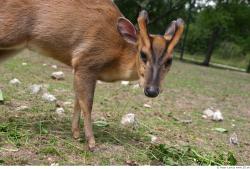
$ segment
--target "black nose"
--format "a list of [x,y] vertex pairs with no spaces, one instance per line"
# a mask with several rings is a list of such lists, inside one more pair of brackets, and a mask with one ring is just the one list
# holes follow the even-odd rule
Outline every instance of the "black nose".
[[155,87],[148,87],[146,88],[145,88],[144,92],[147,97],[155,98],[156,97],[159,95],[159,88]]

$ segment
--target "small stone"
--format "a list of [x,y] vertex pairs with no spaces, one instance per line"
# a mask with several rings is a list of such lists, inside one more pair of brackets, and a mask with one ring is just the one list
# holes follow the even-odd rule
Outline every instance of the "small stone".
[[56,72],[52,73],[51,77],[54,79],[59,80],[64,80],[65,76],[63,72],[59,71],[61,72]]
[[48,65],[47,64],[43,64],[44,67]]
[[221,112],[219,111],[221,110],[216,110],[218,111],[214,112],[212,120],[213,119],[215,121],[223,121],[224,119]]
[[29,88],[31,94],[37,94],[41,91],[42,87],[42,85],[33,84],[35,85],[31,85]]
[[12,85],[18,85],[22,83],[19,81],[19,80],[15,78],[16,79],[11,80],[9,83]]
[[121,81],[121,85],[127,86],[131,83],[129,81]]
[[3,93],[0,88],[0,103],[3,103],[4,101]]
[[53,65],[51,66],[53,69],[57,69],[59,67],[57,65]]
[[23,64],[22,62],[22,66],[27,66],[28,64],[24,62]]
[[125,164],[126,162],[126,165],[131,166],[138,166],[138,163],[136,161],[130,160],[126,160]]
[[152,106],[148,104],[144,104],[144,107],[148,108],[152,108]]
[[208,119],[207,115],[202,115],[203,120],[204,119]]
[[60,115],[64,114],[65,112],[66,111],[62,108],[57,108],[56,111],[57,114]]
[[131,126],[129,125],[133,126],[135,123],[136,119],[135,118],[135,114],[131,113],[127,114],[126,115],[122,117],[121,124],[125,126]]
[[46,94],[43,94],[42,98],[44,101],[51,102],[55,102],[57,100],[56,97],[48,93],[44,93]]
[[233,133],[230,137],[230,144],[237,145],[239,144],[238,138],[236,133]]
[[59,166],[59,164],[57,163],[52,163],[51,166]]
[[151,135],[151,143],[153,144],[157,143],[158,139],[159,138],[153,135]]
[[64,102],[63,105],[66,106],[72,105],[72,102]]
[[214,114],[214,111],[211,109],[209,108],[203,111],[203,115],[204,115],[208,118],[212,118]]
[[21,106],[19,107],[15,110],[20,111],[27,110],[28,108],[28,106]]
[[104,82],[103,82],[99,80],[98,79],[97,84],[104,84]]

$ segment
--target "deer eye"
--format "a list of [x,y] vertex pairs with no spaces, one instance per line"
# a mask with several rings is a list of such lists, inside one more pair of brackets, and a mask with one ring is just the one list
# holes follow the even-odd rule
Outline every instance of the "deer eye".
[[141,60],[146,64],[147,62],[147,55],[143,52],[141,52],[140,55]]
[[169,58],[165,64],[165,68],[166,68],[172,65],[172,59],[173,61],[172,57],[170,60]]

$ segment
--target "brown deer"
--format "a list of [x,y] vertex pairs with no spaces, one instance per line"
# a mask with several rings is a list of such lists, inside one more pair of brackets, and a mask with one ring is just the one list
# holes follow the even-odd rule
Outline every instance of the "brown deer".
[[160,90],[160,85],[171,66],[173,51],[183,32],[184,24],[182,20],[173,21],[163,36],[149,34],[147,27],[148,19],[148,15],[146,11],[141,12],[138,19],[139,30],[127,19],[123,16],[119,10],[111,0],[7,0],[1,0],[0,11],[0,61],[16,53],[25,48],[35,51],[60,61],[73,68],[74,72],[74,86],[76,95],[72,121],[72,127],[73,137],[77,139],[80,135],[79,122],[81,112],[84,119],[84,123],[85,135],[88,142],[88,146],[91,151],[95,148],[95,139],[93,133],[91,121],[91,115],[94,93],[97,80],[112,82],[122,80],[126,80],[130,81],[140,79],[141,86],[144,87],[145,95],[149,97],[158,97]]

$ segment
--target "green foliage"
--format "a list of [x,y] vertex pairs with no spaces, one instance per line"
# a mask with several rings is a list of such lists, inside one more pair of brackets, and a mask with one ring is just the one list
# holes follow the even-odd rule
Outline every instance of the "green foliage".
[[42,148],[39,153],[41,153],[47,155],[55,155],[60,156],[60,152],[58,152],[58,151],[55,147],[51,146],[47,146],[47,147]]
[[219,30],[219,36],[217,36],[215,44],[216,49],[218,55],[221,55],[225,58],[237,57],[241,57],[246,54],[250,52],[249,44],[250,40],[249,36],[250,34],[249,24],[248,20],[250,16],[250,9],[249,5],[243,2],[233,1],[235,2],[230,1],[224,2],[218,1],[215,7],[202,7],[199,12],[196,9],[193,13],[193,18],[194,22],[191,23],[190,30],[187,41],[187,49],[191,54],[198,53],[205,53],[207,49],[208,44],[211,43],[210,40],[214,30]]
[[231,42],[222,42],[219,47],[217,51],[217,54],[223,58],[228,59],[235,57],[239,57],[238,58],[243,56],[244,55],[243,50],[243,48],[235,43]]
[[180,148],[172,147],[165,146],[167,145],[159,144],[161,145],[152,146],[150,149],[149,157],[153,160],[155,160],[164,164],[165,165],[236,165],[237,161],[233,154],[234,153],[229,152],[225,154],[219,153],[217,155],[213,155],[205,153],[201,153],[196,150],[196,149],[189,146],[184,147]]
[[185,7],[186,3],[190,0],[180,0],[176,1],[168,0],[120,0],[114,0],[114,1],[118,6],[123,14],[134,23],[137,23],[137,19],[139,12],[143,9],[147,10],[149,14],[150,18],[150,25],[149,23],[150,32],[153,33],[159,34],[160,33],[164,33],[164,32],[171,21],[176,19],[180,17],[184,17],[185,20]]

